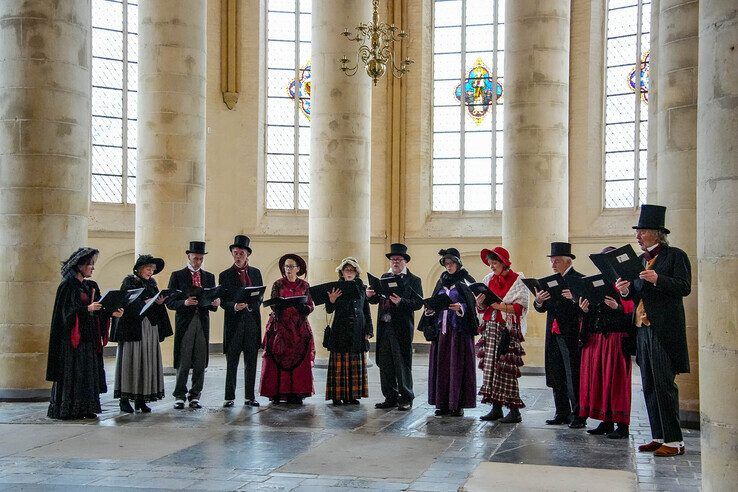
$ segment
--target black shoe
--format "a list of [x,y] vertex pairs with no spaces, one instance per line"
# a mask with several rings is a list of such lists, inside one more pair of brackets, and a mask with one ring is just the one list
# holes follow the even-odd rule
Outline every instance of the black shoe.
[[410,403],[402,403],[397,405],[397,409],[401,411],[407,411],[411,410],[412,406],[412,404]]
[[629,434],[629,426],[624,424],[618,424],[617,429],[607,434],[606,438],[613,439],[623,439],[628,438]]
[[246,400],[244,404],[246,406],[256,407],[260,407],[260,405],[258,401],[254,399],[248,399],[250,400]]
[[234,406],[234,400],[225,400],[223,404],[224,409],[225,408],[229,408]]
[[351,399],[347,401],[344,401],[345,404],[355,405],[359,405],[360,403],[361,402],[357,399]]
[[120,409],[122,412],[129,413],[134,413],[134,409],[132,408],[129,400],[127,399],[121,398],[120,401]]
[[280,404],[281,400],[280,396],[275,396],[270,399],[271,403],[275,405]]
[[522,421],[522,417],[518,408],[514,408],[509,411],[508,415],[498,420],[501,423],[519,423]]
[[497,405],[493,405],[492,409],[485,415],[481,416],[479,420],[486,421],[494,421],[499,419],[503,417],[502,407]]
[[587,430],[586,432],[591,435],[603,435],[608,434],[614,431],[614,424],[611,422],[601,422],[596,428]]
[[333,399],[332,401],[332,405],[336,406],[340,406],[342,404],[341,400],[337,399]]
[[301,405],[303,404],[303,398],[296,396],[289,396],[286,401],[288,404]]
[[458,409],[453,411],[451,411],[449,415],[453,417],[462,417],[464,414],[464,410],[461,408]]
[[388,409],[397,407],[397,403],[386,400],[384,402],[376,403],[375,406],[376,409]]
[[451,413],[449,409],[440,409],[440,408],[435,410],[435,416],[443,416],[448,415]]
[[575,429],[579,429],[587,427],[586,426],[586,418],[575,416],[569,425],[569,428]]
[[94,413],[87,413],[82,417],[83,419],[94,420],[98,419],[98,415]]
[[568,423],[568,416],[562,415],[555,415],[553,419],[546,420],[545,424],[550,425],[563,425]]
[[145,402],[143,401],[141,401],[139,406],[142,413],[149,413],[151,412],[151,408],[147,406]]
[[184,409],[184,400],[176,400],[174,405],[174,409]]
[[194,409],[198,409],[202,408],[202,407],[197,399],[194,399],[189,402],[189,407]]

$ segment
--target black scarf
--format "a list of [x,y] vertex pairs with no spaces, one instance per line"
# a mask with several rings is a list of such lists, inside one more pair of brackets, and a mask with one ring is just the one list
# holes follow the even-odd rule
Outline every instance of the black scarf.
[[463,268],[459,268],[455,273],[451,274],[447,271],[442,272],[440,280],[443,287],[449,288],[458,283],[465,280],[469,276],[467,271]]

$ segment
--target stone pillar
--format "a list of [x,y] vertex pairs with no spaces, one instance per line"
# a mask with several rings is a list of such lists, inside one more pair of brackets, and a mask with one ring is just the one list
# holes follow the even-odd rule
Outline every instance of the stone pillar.
[[35,2],[10,0],[0,2],[0,247],[3,252],[0,268],[0,298],[4,307],[0,312],[0,400],[48,399],[49,394],[45,374],[50,322],[56,288],[60,281],[60,262],[87,241],[90,169],[91,39],[91,9],[89,1],[63,2]]
[[[550,261],[546,258],[552,241],[566,241],[568,237],[568,137],[570,2],[566,0],[519,0],[506,3],[505,22],[505,70],[504,175],[505,190],[503,207],[502,234],[504,246],[509,249],[514,269],[528,276],[541,276],[551,272]],[[528,330],[526,336],[526,365],[542,366],[545,329],[545,317],[532,311],[528,318]]]
[[[659,0],[658,54],[656,82],[658,86],[657,113],[657,152],[659,164],[656,169],[657,204],[667,206],[667,226],[672,232],[669,238],[671,244],[682,249],[688,254],[692,267],[692,283],[696,288],[698,271],[696,249],[696,173],[697,115],[698,0]],[[687,339],[691,363],[691,373],[680,375],[677,379],[680,390],[680,416],[685,425],[697,425],[699,412],[697,321],[697,288],[684,300],[687,331]]]
[[[147,253],[163,257],[166,263],[166,270],[158,279],[161,288],[167,285],[170,273],[186,263],[185,252],[191,240],[204,240],[205,204],[205,151],[206,129],[205,115],[206,93],[206,0],[148,0],[139,4],[139,44],[138,151],[135,247],[137,254]],[[162,346],[165,366],[171,366],[173,359],[171,336]],[[203,268],[208,270],[207,259]]]
[[647,203],[658,204],[657,188],[658,176],[657,170],[658,164],[658,69],[659,19],[659,12],[660,0],[651,0],[651,6],[649,43],[650,47],[650,57],[648,81],[648,108],[647,171]]
[[[371,80],[361,66],[354,77],[343,75],[338,61],[344,54],[352,60],[356,54],[357,43],[350,42],[338,35],[346,28],[353,30],[359,23],[371,20],[371,3],[364,0],[339,0],[330,2],[314,2],[312,16],[312,91],[310,200],[309,215],[309,258],[308,271],[312,284],[336,279],[336,265],[346,256],[355,256],[365,271],[369,269],[370,247],[370,210],[371,106]],[[327,357],[317,334],[316,344],[319,358]],[[316,320],[315,327],[324,325]],[[315,318],[322,321],[322,313]]]
[[697,146],[697,225],[699,276],[699,342],[702,484],[704,491],[733,490],[738,482],[738,351],[738,310],[735,295],[738,278],[738,168],[738,149],[735,144],[738,133],[738,4],[728,0],[702,0],[699,11],[699,53],[700,67],[698,85]]

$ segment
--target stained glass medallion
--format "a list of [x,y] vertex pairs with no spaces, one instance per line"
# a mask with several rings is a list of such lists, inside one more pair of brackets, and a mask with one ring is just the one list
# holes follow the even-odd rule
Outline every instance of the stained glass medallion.
[[455,89],[455,98],[461,102],[465,105],[470,116],[477,125],[481,125],[485,117],[490,110],[493,104],[502,97],[503,88],[501,84],[493,79],[492,71],[484,64],[481,58],[477,58],[475,64],[468,72],[467,76],[462,84],[458,84]]
[[300,69],[298,79],[291,81],[288,87],[289,96],[293,99],[298,97],[301,110],[302,110],[309,122],[311,113],[311,61],[308,60]]
[[640,84],[638,84],[637,77],[637,68],[635,65],[630,72],[628,78],[628,85],[631,91],[635,93],[637,85],[640,85],[640,96],[644,102],[648,103],[649,85],[650,63],[650,50],[644,53],[640,62]]

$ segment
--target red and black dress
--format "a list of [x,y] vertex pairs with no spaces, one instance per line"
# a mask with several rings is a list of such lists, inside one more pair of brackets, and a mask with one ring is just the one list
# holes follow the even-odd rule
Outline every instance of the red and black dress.
[[293,283],[284,276],[273,284],[271,298],[282,297],[308,296],[308,303],[282,309],[272,305],[273,312],[268,320],[263,341],[264,349],[261,377],[260,394],[273,400],[282,400],[301,399],[314,394],[312,367],[315,355],[315,349],[312,331],[307,317],[315,307],[309,293],[309,283],[298,277]]
[[579,417],[589,417],[608,423],[615,423],[629,425],[631,405],[631,375],[632,363],[630,357],[623,353],[623,342],[629,335],[633,306],[633,301],[619,299],[618,309],[613,309],[603,303],[590,307],[588,312],[582,314],[580,336],[583,343],[581,354]]

